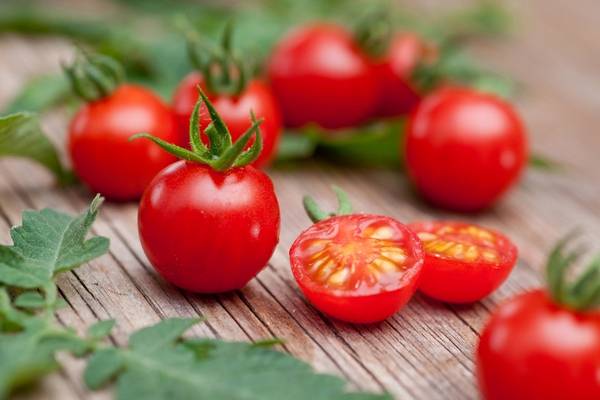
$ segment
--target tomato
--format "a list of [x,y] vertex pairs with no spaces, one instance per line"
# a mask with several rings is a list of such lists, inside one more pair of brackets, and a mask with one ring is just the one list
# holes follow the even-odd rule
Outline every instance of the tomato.
[[164,170],[153,180],[141,200],[139,212],[139,233],[143,248],[151,263],[166,280],[177,286],[194,292],[213,293],[240,289],[267,264],[278,242],[279,228],[279,208],[272,184],[267,175],[252,167],[234,168],[226,172],[218,172],[205,165],[184,161],[179,161]]
[[165,167],[175,161],[175,157],[164,152],[153,143],[142,141],[130,142],[129,138],[133,135],[142,132],[148,132],[166,141],[175,141],[177,136],[173,114],[169,107],[150,91],[142,87],[134,85],[121,85],[109,95],[86,104],[79,110],[71,122],[69,130],[68,147],[74,170],[79,177],[92,191],[97,192],[112,200],[131,200],[139,198],[153,177]]
[[497,232],[472,224],[458,222],[441,221],[412,223],[408,226],[422,241],[425,252],[425,260],[419,290],[431,297],[442,301],[454,303],[467,303],[477,301],[487,296],[500,286],[508,276],[516,263],[518,250],[508,238]]
[[528,154],[525,130],[518,115],[510,105],[497,97],[465,88],[447,87],[436,91],[424,98],[411,115],[408,122],[406,144],[406,161],[409,174],[416,187],[425,198],[437,205],[459,211],[476,211],[490,206],[511,186],[515,183],[525,166]]
[[378,88],[377,105],[374,113],[374,117],[398,117],[406,114],[414,108],[419,101],[421,97],[417,89],[411,80],[413,72],[421,60],[426,57],[432,51],[418,35],[411,33],[402,33],[394,36],[384,57],[376,58],[372,61],[372,72],[376,79]]
[[[240,95],[234,96],[223,94],[216,94],[208,92],[208,96],[230,130],[233,139],[237,139],[252,125],[248,117],[250,110],[254,112],[257,118],[265,118],[261,128],[263,139],[263,150],[253,166],[261,167],[266,165],[273,158],[282,131],[282,119],[279,107],[269,87],[264,83],[258,80],[252,80]],[[184,78],[176,90],[173,99],[173,106],[176,116],[181,145],[189,146],[189,120],[198,97],[197,85],[206,90],[201,73],[193,72]],[[202,131],[211,122],[204,106],[201,111],[200,123]]]
[[369,66],[369,62],[354,42],[351,34],[339,26],[327,24],[314,24],[294,30],[281,40],[274,50],[268,65],[268,72],[275,96],[281,106],[286,126],[299,127],[311,123],[315,123],[326,129],[334,129],[354,126],[363,122],[370,117],[375,106],[376,98],[376,83]]
[[423,263],[423,251],[418,239],[406,226],[391,218],[377,215],[353,214],[336,216],[318,222],[300,234],[290,249],[290,258],[293,274],[301,289],[311,303],[322,312],[340,320],[355,323],[371,323],[384,320],[399,310],[414,294]]
[[477,371],[480,388],[484,398],[488,400],[557,400],[561,399],[578,400],[600,400],[600,312],[579,312],[557,305],[543,289],[531,292],[519,295],[501,305],[494,313],[482,333],[477,351]]

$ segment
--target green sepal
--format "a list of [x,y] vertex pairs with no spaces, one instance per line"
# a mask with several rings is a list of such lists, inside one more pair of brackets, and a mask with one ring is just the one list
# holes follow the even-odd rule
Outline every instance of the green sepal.
[[69,66],[63,66],[63,69],[71,84],[73,92],[86,101],[89,102],[97,100],[107,96],[115,90],[118,85],[120,85],[124,77],[124,71],[121,65],[115,60],[107,56],[99,54],[89,54],[83,50],[80,50],[76,57],[75,61]]
[[315,223],[329,218],[335,216],[351,214],[353,211],[351,203],[347,194],[340,188],[338,186],[332,185],[332,189],[336,195],[338,203],[338,209],[334,212],[327,212],[323,211],[313,198],[309,196],[304,196],[303,203],[304,208],[310,219]]

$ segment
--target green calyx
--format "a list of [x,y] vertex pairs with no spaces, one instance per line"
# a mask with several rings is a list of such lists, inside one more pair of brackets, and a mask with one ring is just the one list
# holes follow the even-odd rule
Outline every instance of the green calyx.
[[79,49],[74,62],[68,66],[63,66],[63,69],[71,84],[72,91],[84,100],[89,102],[98,100],[111,94],[124,79],[124,69],[117,61],[110,57],[99,54],[90,54],[84,50]]
[[303,199],[304,208],[310,219],[315,223],[319,221],[335,216],[352,214],[352,206],[348,196],[342,189],[334,185],[333,184],[332,189],[335,193],[338,201],[338,209],[334,212],[327,212],[323,211],[312,197],[306,195]]
[[584,253],[581,247],[570,251],[565,249],[575,236],[573,233],[558,242],[548,257],[547,266],[547,278],[550,292],[553,299],[556,303],[578,311],[592,310],[600,306],[600,255],[596,256],[588,265],[586,269],[575,280],[571,282],[567,280],[567,271],[580,257]]
[[362,50],[371,56],[376,57],[383,55],[389,47],[394,31],[394,29],[389,10],[384,8],[381,8],[360,19],[354,30],[354,38],[356,42]]
[[[250,164],[256,160],[262,150],[262,138],[259,127],[263,119],[257,120],[254,114],[250,113],[252,124],[248,129],[237,141],[233,142],[230,132],[212,104],[199,87],[200,95],[190,119],[190,142],[191,150],[172,144],[146,133],[135,134],[129,139],[146,138],[152,141],[168,152],[182,159],[207,165],[218,171],[224,171],[234,167],[242,167]],[[199,111],[204,102],[212,121],[203,132],[208,137],[209,145],[205,145],[201,139]],[[253,144],[246,151],[245,148],[254,135],[256,138]]]
[[222,94],[236,96],[243,92],[247,85],[248,79],[248,72],[241,60],[235,53],[232,46],[233,30],[233,24],[229,21],[226,25],[221,38],[220,46],[215,46],[205,41],[199,36],[197,31],[189,27],[185,28],[187,39],[187,44],[189,57],[195,68],[201,72],[205,82],[206,88],[209,93]]

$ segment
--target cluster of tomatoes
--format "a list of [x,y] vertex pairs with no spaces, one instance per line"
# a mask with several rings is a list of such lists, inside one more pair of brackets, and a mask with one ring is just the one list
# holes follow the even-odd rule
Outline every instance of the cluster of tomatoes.
[[[479,210],[492,204],[518,178],[527,157],[527,145],[522,123],[511,106],[496,97],[463,87],[446,85],[428,94],[420,93],[411,78],[415,67],[433,52],[416,34],[396,35],[382,55],[369,57],[347,31],[336,25],[318,24],[297,29],[281,40],[268,63],[268,82],[246,78],[229,49],[185,78],[175,92],[172,108],[144,87],[120,83],[118,68],[106,59],[92,57],[68,70],[77,92],[90,101],[80,109],[70,125],[69,149],[76,174],[92,189],[115,201],[141,199],[138,218],[140,239],[151,264],[169,282],[193,292],[216,293],[242,288],[267,264],[279,240],[280,217],[279,204],[270,178],[260,169],[271,161],[284,126],[295,127],[315,123],[335,134],[337,129],[360,124],[375,118],[395,117],[409,113],[405,145],[408,173],[423,196],[436,204],[458,210]],[[353,214],[345,194],[336,188],[341,207],[334,213],[323,212],[310,197],[305,200],[305,207],[314,224],[299,235],[290,250],[291,270],[307,299],[324,314],[353,323],[373,323],[388,318],[408,302],[417,289],[431,297],[449,303],[471,303],[488,296],[507,278],[517,259],[517,249],[505,235],[477,225],[453,221],[418,222],[407,225],[384,215]],[[527,371],[498,372],[488,366],[509,356],[496,350],[487,332],[482,341],[480,377],[487,398],[518,398],[519,385],[527,380]],[[521,319],[532,313],[531,307],[560,309],[546,297],[539,295],[523,301],[493,320],[497,330],[529,329]],[[567,384],[589,383],[589,362],[583,359],[581,375],[574,371]],[[531,361],[558,362],[562,356],[557,353]],[[524,347],[515,360],[537,350],[534,346]],[[595,337],[594,357],[600,350],[600,328]],[[131,140],[134,134],[151,140]],[[497,322],[503,318],[521,322]]]

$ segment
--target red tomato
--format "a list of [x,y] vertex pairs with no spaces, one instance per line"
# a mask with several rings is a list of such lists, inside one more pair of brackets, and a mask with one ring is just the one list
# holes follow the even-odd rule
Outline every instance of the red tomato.
[[277,45],[268,65],[268,71],[274,93],[281,105],[285,124],[291,127],[298,127],[311,123],[316,123],[327,130],[354,126],[363,122],[370,116],[375,106],[376,96],[376,83],[371,73],[368,61],[354,42],[351,34],[342,28],[334,25],[318,24],[300,28],[291,32]]
[[175,161],[175,157],[163,151],[153,143],[146,141],[128,141],[132,135],[142,132],[147,132],[167,141],[174,141],[177,137],[173,112],[156,95],[144,88],[132,85],[121,85],[112,94],[99,100],[84,105],[75,116],[70,125],[69,134],[69,150],[74,170],[79,177],[92,191],[97,192],[112,200],[131,200],[139,198],[148,184],[157,173],[165,167]]
[[452,87],[441,89],[427,96],[412,113],[408,121],[406,145],[406,161],[409,174],[417,188],[426,199],[440,206],[461,211],[474,211],[488,207],[516,182],[524,167],[528,156],[526,135],[519,116],[509,104],[494,96],[469,89]]
[[152,265],[167,280],[177,286],[195,292],[214,293],[240,289],[261,270],[266,266],[278,242],[280,217],[278,203],[271,181],[266,174],[251,166],[231,169],[224,172],[219,172],[206,165],[184,161],[178,161],[159,173],[149,186],[141,200],[138,217],[139,233],[143,248]]
[[392,218],[374,215],[354,214],[332,217],[318,222],[300,234],[290,249],[290,257],[293,274],[301,289],[312,304],[322,312],[340,320],[356,323],[371,323],[384,320],[396,312],[408,301],[415,291],[423,262],[423,252],[421,244],[414,234],[404,225]]
[[[259,157],[253,165],[257,167],[265,166],[273,158],[282,130],[282,119],[279,107],[269,87],[261,81],[255,80],[249,82],[248,86],[239,96],[219,95],[208,93],[209,98],[229,129],[233,140],[237,139],[251,126],[250,111],[254,112],[257,118],[265,118],[260,128],[263,140],[263,149]],[[182,81],[176,90],[173,100],[173,107],[176,115],[179,134],[180,138],[179,143],[185,146],[189,146],[189,121],[195,104],[199,97],[197,88],[199,84],[206,91],[201,74],[197,72],[193,72]],[[206,108],[202,105],[200,123],[202,132],[211,121]],[[207,138],[203,135],[203,140],[208,143]]]
[[446,302],[457,303],[467,303],[477,301],[487,296],[500,286],[508,276],[515,264],[518,251],[508,238],[499,233],[476,225],[457,222],[424,222],[409,224],[410,229],[415,232],[423,244],[425,252],[425,261],[419,289],[430,297]]
[[387,52],[382,58],[372,60],[372,70],[378,84],[378,99],[374,117],[395,117],[405,115],[415,107],[421,97],[416,88],[411,81],[412,74],[419,63],[430,51],[425,43],[418,35],[411,33],[403,33],[395,36],[391,42]]
[[488,400],[563,400],[600,400],[600,313],[591,313],[576,312],[556,305],[545,291],[539,290],[520,295],[501,305],[496,311],[482,333],[477,352],[477,370],[480,388],[484,398]]

